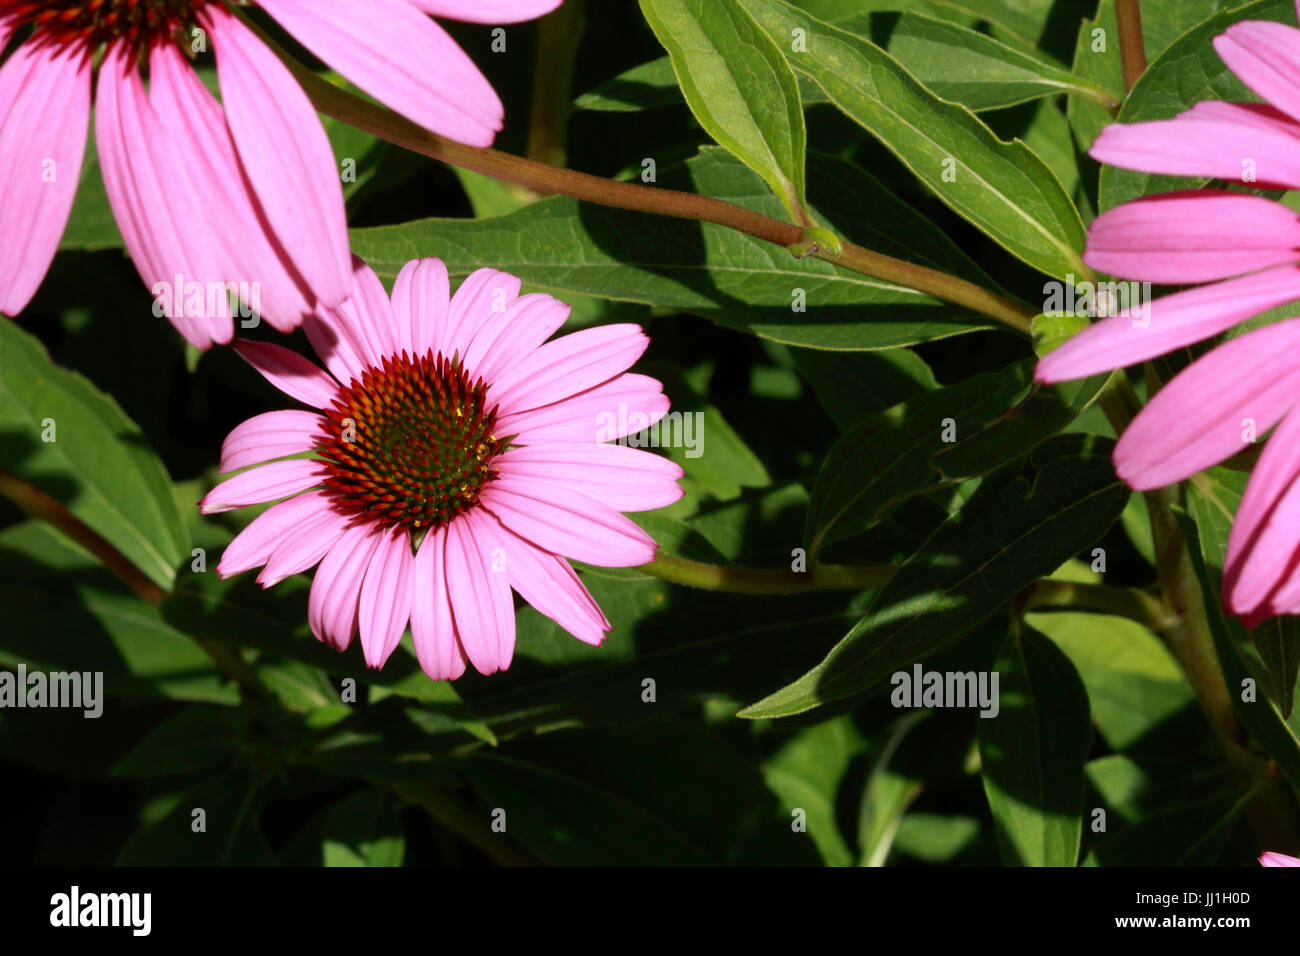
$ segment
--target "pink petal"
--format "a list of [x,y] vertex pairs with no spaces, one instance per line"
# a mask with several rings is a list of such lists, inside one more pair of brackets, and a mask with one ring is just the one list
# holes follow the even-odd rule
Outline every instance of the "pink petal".
[[511,586],[534,608],[583,642],[598,646],[603,642],[611,626],[597,604],[569,564],[562,558],[536,547],[510,531],[493,518],[489,523],[495,543],[504,550],[507,569]]
[[219,472],[225,473],[277,458],[310,451],[314,448],[326,423],[326,418],[313,412],[296,410],[279,410],[261,414],[245,421],[235,428],[223,442]]
[[504,475],[484,487],[480,500],[507,528],[542,549],[596,566],[615,567],[639,566],[654,560],[655,542],[629,519],[605,505],[562,484],[538,479],[519,479]]
[[308,405],[321,409],[330,408],[339,392],[339,384],[317,366],[291,350],[275,344],[240,339],[234,343],[235,351],[266,378],[273,385],[289,396]]
[[366,573],[360,596],[359,619],[361,643],[368,667],[381,668],[398,645],[410,618],[412,603],[412,573],[414,564],[409,535],[403,527],[383,532]]
[[1300,415],[1288,414],[1269,438],[1250,477],[1230,531],[1223,581],[1224,604],[1233,614],[1248,615],[1260,608],[1277,585],[1289,575],[1300,537]]
[[445,575],[445,527],[428,532],[415,558],[411,619],[411,630],[418,660],[423,671],[433,680],[456,680],[465,672],[468,660],[456,632]]
[[[192,282],[203,283],[221,279],[212,242],[189,224],[204,219],[202,204],[171,142],[172,132],[164,128],[146,94],[135,64],[121,44],[109,46],[99,71],[95,115],[96,137],[105,188],[124,242],[143,281],[156,295],[170,290],[172,300],[168,318],[193,346],[206,349],[214,342],[227,343],[234,332],[229,309],[223,295],[200,307],[192,310],[185,288]],[[154,149],[138,149],[139,142],[155,143]]]
[[534,19],[551,12],[561,5],[562,0],[409,0],[412,6],[436,16],[460,21],[493,24],[513,23]]
[[420,357],[440,349],[447,324],[450,298],[449,276],[444,263],[436,258],[409,261],[399,273],[393,288],[391,304],[399,331],[399,343],[407,348],[412,357]]
[[1259,858],[1260,865],[1264,867],[1300,867],[1300,859],[1275,852],[1263,852]]
[[463,356],[469,343],[482,325],[494,314],[505,310],[518,296],[522,284],[520,278],[489,268],[477,270],[465,279],[450,301],[447,325],[440,348],[447,357],[457,353]]
[[350,518],[329,508],[325,508],[303,521],[288,533],[271,554],[257,580],[264,588],[270,588],[291,576],[309,570],[322,560],[337,544],[351,524]]
[[1039,361],[1035,375],[1038,381],[1049,383],[1076,379],[1137,363],[1220,333],[1246,319],[1300,298],[1300,268],[1286,266],[1161,297],[1146,305],[1147,315],[1140,319],[1127,313],[1093,324]]
[[494,382],[490,393],[492,401],[498,403],[501,415],[539,407],[568,398],[611,379],[623,372],[642,356],[650,341],[638,325],[630,324],[612,324],[578,331],[551,341],[534,350]]
[[213,37],[222,97],[241,162],[272,228],[309,288],[324,305],[337,305],[351,293],[352,269],[340,171],[335,165],[330,143],[311,103],[283,63],[250,30],[222,8],[210,5],[204,9]]
[[316,514],[331,507],[329,498],[322,492],[306,492],[271,506],[246,526],[224,549],[217,570],[223,579],[265,564],[274,550],[293,529]]
[[1229,122],[1300,137],[1300,123],[1273,106],[1263,103],[1242,103],[1219,101],[1203,101],[1178,114],[1179,119],[1204,119]]
[[538,478],[566,485],[620,512],[653,510],[679,501],[684,492],[678,482],[684,473],[681,467],[665,457],[635,448],[606,444],[549,442],[542,444],[513,448],[500,455],[494,463],[502,475],[523,480]]
[[221,230],[222,274],[251,287],[244,303],[282,332],[295,330],[311,308],[303,280],[289,262],[264,215],[241,166],[222,108],[174,43],[156,44],[150,56],[150,98],[165,128],[185,131],[189,134],[172,138],[186,168],[192,172],[201,196],[206,198],[203,208],[217,213],[206,217],[205,229]]
[[1174,484],[1245,449],[1243,434],[1247,418],[1254,423],[1254,433],[1261,436],[1285,415],[1300,396],[1300,364],[1291,360],[1288,353],[1300,345],[1300,321],[1295,319],[1257,329],[1220,345],[1190,365],[1160,389],[1123,434],[1114,452],[1117,474],[1138,491]]
[[208,515],[272,501],[305,491],[319,484],[328,474],[328,469],[322,462],[308,459],[293,459],[261,465],[218,484],[200,503],[201,512]]
[[654,378],[634,373],[626,373],[594,388],[544,407],[501,416],[498,420],[498,432],[502,435],[516,435],[519,444],[531,444],[548,441],[575,442],[595,442],[612,441],[639,432],[662,419],[669,409],[669,400],[662,392],[662,384]]
[[336,378],[347,383],[360,380],[366,370],[381,367],[383,357],[397,353],[397,329],[388,297],[375,273],[358,258],[354,258],[354,287],[352,296],[336,307],[320,309],[304,323],[304,329],[315,350]]
[[[91,68],[90,58],[75,48],[25,43],[0,67],[0,168],[5,178],[4,200],[0,205],[0,313],[14,317],[26,307],[41,284],[56,253],[74,201],[85,151],[90,112]],[[0,37],[0,53],[9,36]]]
[[420,125],[439,134],[473,146],[488,147],[502,124],[505,111],[490,84],[456,42],[440,27],[403,0],[264,0],[259,4],[293,36],[328,65],[381,102]]
[[[1104,128],[1089,150],[1089,155],[1100,162],[1128,169],[1179,176],[1200,176],[1261,185],[1274,185],[1290,188],[1300,188],[1300,143],[1295,136],[1270,129],[1217,120],[1179,118],[1127,125],[1113,124]],[[1258,181],[1242,179],[1249,171]]]
[[490,382],[499,377],[508,369],[524,360],[564,324],[570,314],[570,307],[546,294],[534,293],[517,298],[502,312],[493,314],[477,331],[468,343],[463,357],[465,367],[473,378],[481,378]]
[[462,646],[474,668],[484,675],[507,669],[513,657],[515,638],[515,612],[503,555],[494,554],[491,532],[480,526],[481,517],[472,511],[455,518],[446,528],[446,581],[453,615]]
[[1277,202],[1260,197],[1207,189],[1163,194],[1126,203],[1099,216],[1089,228],[1089,237],[1084,259],[1090,267],[1110,275],[1165,284],[1184,284],[1217,280],[1300,259],[1300,215]]
[[341,651],[347,648],[357,631],[360,594],[367,569],[378,546],[382,533],[374,524],[357,524],[348,529],[321,563],[314,577],[308,601],[308,623],[317,639]]
[[1296,82],[1300,68],[1300,30],[1280,23],[1259,21],[1246,21],[1234,24],[1214,39],[1213,44],[1221,59],[1244,84],[1272,105],[1294,117],[1300,118],[1300,83]]

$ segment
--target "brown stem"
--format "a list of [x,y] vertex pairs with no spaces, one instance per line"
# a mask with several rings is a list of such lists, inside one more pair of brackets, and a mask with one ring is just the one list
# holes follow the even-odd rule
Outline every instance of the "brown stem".
[[1116,7],[1117,25],[1125,92],[1129,93],[1146,68],[1139,0],[1117,0]]
[[[716,198],[636,183],[610,180],[493,150],[466,146],[432,133],[386,109],[351,94],[316,75],[258,30],[264,41],[283,59],[319,111],[403,148],[469,170],[545,193],[554,193],[605,206],[716,224],[786,248],[809,245],[805,229]],[[1028,336],[1034,311],[1021,303],[958,277],[843,242],[837,251],[812,243],[811,254],[845,269],[913,289],[977,312]]]
[[59,502],[35,486],[7,472],[0,471],[0,494],[31,515],[51,525],[85,549],[143,600],[155,605],[160,604],[165,592],[134,566],[121,552],[95,531],[81,521]]

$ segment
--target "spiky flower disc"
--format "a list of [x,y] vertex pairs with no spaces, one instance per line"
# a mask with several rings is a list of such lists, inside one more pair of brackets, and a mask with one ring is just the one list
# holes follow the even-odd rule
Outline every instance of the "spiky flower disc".
[[475,504],[485,483],[495,477],[491,462],[506,446],[495,434],[496,408],[486,408],[486,388],[481,379],[472,383],[458,358],[429,353],[415,361],[404,350],[399,357],[383,357],[381,368],[365,370],[361,381],[342,388],[326,416],[317,450],[330,466],[325,484],[341,511],[370,517],[388,526],[402,525],[414,531],[445,524]]

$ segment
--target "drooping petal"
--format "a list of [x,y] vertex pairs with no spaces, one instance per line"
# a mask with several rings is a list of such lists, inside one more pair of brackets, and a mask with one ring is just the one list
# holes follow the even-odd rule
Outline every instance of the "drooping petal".
[[353,259],[353,295],[337,307],[322,307],[304,323],[304,329],[314,349],[337,379],[346,383],[360,380],[366,370],[380,367],[383,358],[396,352],[397,331],[388,297],[373,270],[358,258]]
[[242,168],[222,107],[174,43],[155,44],[150,56],[150,98],[165,128],[186,133],[172,137],[185,167],[192,172],[201,196],[206,198],[203,208],[209,212],[201,228],[219,232],[223,274],[238,284],[246,305],[282,332],[295,330],[312,307],[302,278],[292,266],[270,227]]
[[484,268],[475,271],[464,280],[450,300],[446,327],[440,348],[445,355],[464,354],[472,338],[493,313],[503,311],[517,298],[522,284],[518,277],[491,268]]
[[413,556],[408,532],[400,527],[383,533],[366,572],[360,596],[359,623],[362,648],[368,667],[381,668],[399,644],[411,615]]
[[205,514],[217,513],[277,500],[309,489],[320,483],[329,473],[323,462],[307,459],[291,459],[262,465],[244,472],[217,485],[200,503],[200,510]]
[[1264,867],[1300,867],[1300,859],[1275,852],[1263,852],[1259,858],[1260,865]]
[[468,661],[456,632],[447,586],[445,550],[446,530],[440,527],[427,533],[415,558],[411,615],[411,630],[418,660],[423,671],[433,680],[455,680],[464,674]]
[[650,510],[666,506],[680,500],[684,492],[678,482],[685,472],[678,464],[660,455],[634,448],[608,444],[547,442],[542,444],[513,448],[501,454],[494,462],[501,475],[526,480],[536,478],[567,485],[617,511],[630,512]]
[[1223,593],[1225,606],[1234,613],[1246,616],[1257,610],[1290,571],[1300,537],[1300,439],[1300,413],[1286,416],[1268,440],[1255,466],[1240,503],[1230,533],[1224,569]]
[[1065,381],[1131,365],[1218,334],[1248,318],[1300,298],[1300,268],[1289,265],[1161,297],[1146,305],[1143,317],[1127,313],[1095,323],[1044,357],[1038,364],[1035,378],[1046,383]]
[[493,557],[491,534],[480,529],[481,516],[470,510],[448,523],[446,530],[446,581],[453,615],[462,646],[475,669],[485,676],[507,668],[513,657],[515,638],[515,613],[505,561]]
[[341,181],[328,138],[312,105],[287,68],[251,31],[221,7],[209,6],[203,11],[213,37],[222,98],[241,163],[272,228],[295,267],[322,305],[337,305],[352,292],[352,267]]
[[1293,135],[1267,128],[1217,120],[1177,118],[1178,119],[1130,124],[1112,124],[1103,129],[1088,152],[1093,158],[1105,164],[1147,172],[1183,176],[1198,176],[1291,188],[1300,188],[1300,141]]
[[309,570],[322,560],[336,545],[351,524],[350,519],[329,507],[319,511],[290,531],[270,555],[263,570],[256,579],[263,588],[272,587],[291,576]]
[[399,343],[407,348],[412,357],[421,358],[427,353],[440,351],[447,326],[450,297],[449,277],[445,264],[436,258],[409,261],[401,270],[394,284],[391,303],[399,333]]
[[245,421],[231,431],[223,443],[219,471],[225,473],[278,458],[309,451],[315,447],[326,421],[324,417],[313,412],[297,410],[278,410],[261,414]]
[[1116,447],[1114,457],[1118,474],[1135,489],[1146,490],[1178,482],[1243,450],[1256,433],[1261,435],[1284,417],[1300,398],[1300,364],[1290,360],[1290,352],[1300,347],[1300,320],[1295,319],[1260,328],[1224,343],[1188,366],[1157,392],[1124,433]]
[[460,21],[493,24],[502,24],[520,22],[537,18],[553,11],[561,5],[562,0],[409,0],[410,4],[432,15]]
[[644,352],[650,341],[638,325],[625,323],[600,326],[575,332],[546,343],[508,370],[493,385],[489,393],[491,401],[498,403],[502,415],[543,406],[568,398],[611,379],[628,369]]
[[357,633],[359,602],[365,574],[379,543],[382,533],[376,525],[358,524],[349,528],[322,561],[313,578],[308,604],[308,623],[317,639],[341,651],[347,648]]
[[1300,215],[1280,203],[1261,197],[1208,189],[1163,194],[1128,202],[1101,215],[1091,224],[1084,259],[1091,268],[1119,277],[1165,284],[1188,284],[1219,280],[1300,259]]
[[[89,126],[91,89],[91,64],[89,56],[75,48],[27,43],[19,47],[0,68],[0,168],[5,178],[4,195],[0,208],[0,313],[11,316],[19,314],[34,296],[50,267],[66,226],[78,186]],[[0,52],[9,38],[0,36]]]
[[517,435],[515,442],[524,445],[550,441],[569,442],[597,442],[614,441],[639,432],[661,420],[668,411],[670,404],[659,380],[635,373],[626,373],[592,389],[543,407],[501,416],[498,421],[500,435]]
[[273,385],[292,398],[314,407],[323,409],[330,407],[339,391],[339,384],[311,361],[284,347],[274,344],[241,339],[234,343],[235,351],[266,378]]
[[601,645],[610,629],[610,624],[589,592],[565,559],[538,548],[506,528],[493,517],[486,525],[490,526],[494,541],[503,550],[510,584],[529,604],[578,639],[591,645]]
[[[125,244],[143,281],[161,300],[164,312],[186,339],[200,349],[229,341],[234,332],[230,307],[224,293],[209,295],[206,283],[223,281],[215,242],[191,224],[204,218],[201,200],[171,142],[171,132],[164,129],[146,93],[135,63],[123,44],[110,44],[98,73],[95,119],[96,137],[106,193]],[[191,301],[189,286],[197,284],[199,302]],[[151,149],[139,149],[141,142],[151,143]]]
[[296,527],[316,514],[330,508],[330,501],[323,492],[307,492],[273,505],[248,524],[223,550],[217,571],[223,579],[265,564],[279,543]]
[[486,485],[480,496],[480,502],[508,528],[531,543],[559,555],[599,566],[624,567],[641,565],[653,560],[656,546],[653,540],[632,521],[611,508],[562,484],[533,478],[519,479],[504,475]]
[[471,59],[442,28],[419,12],[406,0],[266,0],[259,4],[293,36],[328,65],[381,102],[416,123],[439,134],[473,146],[488,147],[503,123],[504,109],[494,90]]
[[1244,84],[1269,103],[1295,118],[1300,119],[1300,30],[1282,23],[1262,21],[1245,21],[1234,24],[1214,39],[1213,44],[1221,59]]
[[523,361],[564,324],[570,313],[570,307],[546,294],[532,293],[516,299],[502,312],[494,313],[474,334],[466,347],[463,364],[473,378],[481,377],[490,382],[501,376],[506,370]]

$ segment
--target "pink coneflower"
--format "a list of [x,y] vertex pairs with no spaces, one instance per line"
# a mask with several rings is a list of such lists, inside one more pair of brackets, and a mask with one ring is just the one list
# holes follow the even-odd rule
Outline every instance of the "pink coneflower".
[[510,666],[516,633],[511,589],[580,640],[599,645],[610,625],[566,559],[614,568],[653,561],[655,542],[620,512],[661,508],[681,498],[681,469],[663,456],[612,442],[661,419],[669,405],[658,380],[625,372],[649,343],[639,326],[624,324],[595,327],[546,341],[566,320],[569,308],[546,294],[519,295],[520,279],[491,269],[477,270],[449,297],[448,273],[439,259],[410,262],[396,280],[391,301],[371,269],[357,264],[357,293],[341,307],[308,317],[303,328],[332,375],[281,346],[240,340],[236,350],[284,393],[321,411],[285,410],[258,415],[237,427],[223,444],[222,472],[258,465],[214,487],[200,504],[207,514],[286,498],[253,520],[226,548],[217,570],[224,577],[265,565],[257,580],[267,587],[320,563],[311,588],[307,616],[316,637],[343,651],[358,631],[367,664],[382,667],[409,623],[419,661],[430,678],[455,679],[469,662],[484,675]]
[[[340,173],[318,115],[284,64],[230,11],[232,0],[0,0],[0,54],[17,34],[25,38],[0,69],[0,167],[6,180],[0,214],[0,314],[15,316],[30,302],[50,266],[70,214],[85,150],[92,95],[92,57],[103,48],[95,96],[95,130],[105,187],[125,244],[142,277],[180,332],[200,349],[232,339],[233,323],[225,292],[232,292],[280,330],[291,330],[317,305],[337,305],[351,293],[351,269]],[[504,22],[534,17],[557,7],[561,0],[259,0],[258,5],[326,64],[399,113],[440,134],[475,146],[489,146],[504,117],[501,102],[474,63],[426,13],[466,20]],[[212,44],[222,99],[212,96],[191,67],[190,56]]]
[[1270,852],[1261,853],[1258,861],[1261,866],[1266,867],[1300,867],[1300,859],[1275,852]]
[[[1278,428],[1261,455],[1236,514],[1225,563],[1224,606],[1252,626],[1273,615],[1300,613],[1300,417],[1291,413],[1300,399],[1300,320],[1291,319],[1239,335],[1199,358],[1161,389],[1127,429],[1114,452],[1117,471],[1134,489],[1151,489],[1176,482],[1229,458],[1272,427]],[[1039,381],[1056,382],[1127,366],[1215,336],[1258,314],[1300,299],[1300,216],[1282,204],[1260,197],[1211,188],[1138,199],[1100,215],[1090,228],[1084,259],[1091,267],[1122,278],[1195,287],[1150,302],[1139,319],[1133,309],[1094,324],[1039,362]],[[1235,74],[1269,103],[1204,102],[1170,120],[1106,127],[1090,152],[1104,163],[1153,173],[1209,177],[1300,190],[1300,30],[1279,23],[1247,21],[1235,25],[1214,40],[1216,51]]]

